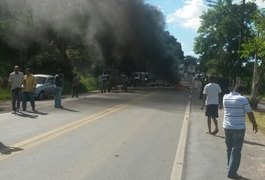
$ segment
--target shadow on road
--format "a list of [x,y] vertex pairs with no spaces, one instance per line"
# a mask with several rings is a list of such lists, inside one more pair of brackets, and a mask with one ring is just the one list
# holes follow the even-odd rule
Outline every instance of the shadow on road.
[[60,108],[57,109],[59,109],[72,112],[80,112],[78,111],[64,107]]
[[239,179],[242,180],[252,180],[250,179],[242,176],[241,175]]
[[38,117],[38,115],[48,115],[48,113],[46,113],[38,111],[24,111],[22,112],[21,110],[20,112],[16,112],[16,115],[23,117],[33,118],[33,119]]
[[38,117],[36,114],[31,114],[23,112],[17,112],[15,115],[26,118],[30,118],[35,119]]
[[[263,144],[255,142],[244,140],[244,144],[252,145],[257,146],[265,147],[265,144]],[[216,135],[214,136],[222,139],[225,139],[225,137],[220,135]]]
[[0,153],[3,154],[12,154],[12,152],[22,151],[23,149],[15,147],[11,147],[4,145],[1,141],[0,144]]
[[48,115],[48,113],[45,113],[37,110],[31,113],[34,113],[32,114],[44,115]]
[[265,144],[258,143],[244,140],[244,143],[247,144],[252,145],[265,147]]

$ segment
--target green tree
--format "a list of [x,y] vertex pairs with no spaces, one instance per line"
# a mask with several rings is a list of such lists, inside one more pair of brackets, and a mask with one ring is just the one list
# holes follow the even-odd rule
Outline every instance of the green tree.
[[204,65],[207,72],[216,75],[220,75],[224,77],[234,78],[243,74],[244,68],[242,65],[246,60],[246,58],[240,58],[239,52],[241,40],[245,41],[252,38],[252,30],[250,26],[252,22],[251,16],[252,17],[257,8],[256,3],[248,3],[245,5],[244,22],[243,26],[244,36],[243,40],[240,35],[241,34],[242,26],[241,16],[242,14],[242,4],[233,4],[231,0],[219,0],[216,4],[201,16],[202,23],[198,30],[198,35],[195,40],[194,50],[196,54],[200,54],[200,63]]
[[253,18],[253,22],[252,27],[254,31],[253,31],[255,38],[249,40],[243,44],[242,56],[249,59],[250,64],[251,63],[253,62],[253,66],[252,87],[251,94],[250,103],[251,101],[253,107],[256,108],[258,103],[258,98],[257,98],[261,84],[264,80],[265,64],[265,11],[261,9],[257,11],[255,16]]

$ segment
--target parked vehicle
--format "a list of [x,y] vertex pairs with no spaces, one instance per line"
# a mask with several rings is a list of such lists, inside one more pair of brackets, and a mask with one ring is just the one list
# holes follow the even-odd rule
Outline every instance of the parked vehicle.
[[109,76],[108,85],[108,92],[112,91],[112,90],[116,91],[114,90],[120,90],[124,92],[127,92],[127,88],[128,78],[125,74],[112,74]]
[[34,77],[35,77],[37,82],[36,87],[36,89],[34,93],[34,97],[38,98],[40,100],[44,100],[42,99],[46,98],[50,96],[53,96],[55,93],[55,77],[51,75],[43,74],[35,74]]

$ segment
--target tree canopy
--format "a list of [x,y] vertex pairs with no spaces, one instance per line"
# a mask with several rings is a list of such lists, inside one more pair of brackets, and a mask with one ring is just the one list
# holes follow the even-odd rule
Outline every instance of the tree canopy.
[[[216,75],[220,75],[224,77],[231,77],[242,76],[244,69],[243,65],[248,59],[240,56],[241,44],[247,40],[253,38],[252,30],[251,26],[252,22],[252,18],[256,11],[257,7],[255,3],[247,3],[244,8],[244,16],[242,16],[242,4],[233,4],[231,0],[219,0],[214,6],[207,11],[203,13],[201,17],[202,23],[198,31],[198,35],[195,40],[194,49],[197,54],[200,54],[201,64],[205,64],[206,70],[211,74]],[[243,25],[241,18],[244,18]]]
[[259,93],[260,87],[265,87],[264,79],[265,65],[264,66],[265,58],[265,41],[264,37],[265,27],[265,16],[264,9],[259,9],[255,2],[251,2],[245,3],[245,0],[240,4],[233,3],[233,0],[219,0],[214,2],[210,0],[211,8],[201,16],[202,24],[198,31],[198,35],[195,40],[195,44],[194,49],[196,53],[200,54],[200,61],[207,73],[228,78],[235,81],[236,77],[241,77],[241,82],[251,89],[251,96],[250,101],[254,108],[257,106],[258,99],[257,96]]

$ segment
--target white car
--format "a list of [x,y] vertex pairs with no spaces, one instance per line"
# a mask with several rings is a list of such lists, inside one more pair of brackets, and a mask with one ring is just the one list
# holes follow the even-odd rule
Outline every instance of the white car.
[[55,77],[51,75],[43,74],[35,74],[34,76],[36,79],[37,85],[36,83],[36,88],[34,93],[34,97],[38,98],[38,99],[42,100],[47,97],[49,96],[53,96],[55,93]]

